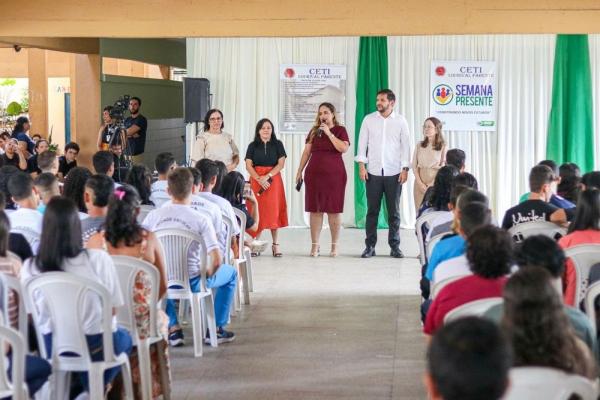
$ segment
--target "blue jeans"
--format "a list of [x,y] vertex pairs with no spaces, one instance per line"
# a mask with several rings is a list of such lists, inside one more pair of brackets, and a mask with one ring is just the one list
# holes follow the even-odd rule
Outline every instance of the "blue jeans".
[[[124,352],[130,355],[132,348],[132,340],[128,331],[124,328],[118,327],[116,331],[113,334],[113,343],[114,353],[117,355]],[[100,361],[104,359],[102,344],[102,334],[95,334],[93,335],[86,335],[88,346],[91,356],[92,361]],[[114,367],[104,371],[104,385],[106,385],[112,381],[121,371],[121,367]],[[51,357],[52,345],[52,333],[43,335],[43,336],[48,355],[48,357]],[[76,373],[80,380],[85,390],[89,390],[88,381],[88,376],[87,371],[83,373]]]
[[[216,288],[216,293],[214,303],[216,322],[217,327],[222,327],[226,325],[229,319],[229,312],[235,294],[237,279],[237,272],[235,268],[226,264],[222,264],[212,276],[206,279],[207,288],[211,289]],[[168,299],[166,305],[166,312],[169,318],[169,328],[178,324],[178,318],[174,300]],[[190,285],[192,292],[197,293],[200,291],[200,275],[190,279]],[[171,286],[174,288],[179,288],[179,286]]]
[[[32,397],[44,384],[48,379],[48,378],[51,373],[51,367],[49,363],[41,357],[26,355],[25,362],[25,374],[24,378],[27,385],[30,397]],[[12,379],[12,353],[8,355],[9,361],[8,375],[9,379]],[[2,400],[7,400],[11,397],[7,397]]]

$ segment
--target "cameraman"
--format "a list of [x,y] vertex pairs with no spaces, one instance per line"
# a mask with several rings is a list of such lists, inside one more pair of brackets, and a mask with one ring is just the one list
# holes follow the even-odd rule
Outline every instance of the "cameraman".
[[124,142],[124,137],[125,133],[121,132],[121,137],[116,137],[118,127],[114,123],[111,114],[113,110],[113,106],[106,106],[103,110],[102,119],[103,117],[103,123],[100,128],[98,133],[97,144],[97,150],[109,150],[112,143],[117,142],[121,143]]
[[147,120],[144,116],[140,114],[141,100],[140,98],[133,96],[129,102],[129,109],[131,116],[125,119],[124,124],[126,128],[126,133],[128,141],[127,145],[129,152],[132,156],[132,161],[135,163],[142,163],[142,154],[144,153],[145,147],[147,124]]

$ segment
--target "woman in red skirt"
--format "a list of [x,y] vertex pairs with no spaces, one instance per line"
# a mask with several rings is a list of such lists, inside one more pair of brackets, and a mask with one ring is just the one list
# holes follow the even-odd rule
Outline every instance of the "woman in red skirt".
[[342,157],[349,147],[349,139],[345,128],[337,123],[335,107],[330,103],[323,103],[319,106],[317,116],[313,127],[308,135],[295,181],[300,182],[302,178],[302,172],[306,166],[304,177],[306,185],[305,200],[305,210],[310,213],[310,223],[312,246],[310,255],[316,258],[319,254],[319,241],[323,220],[323,214],[327,212],[332,241],[330,255],[334,258],[337,254],[337,246],[341,225],[341,215],[344,205],[345,188],[347,180],[347,176]]
[[[272,122],[266,118],[260,120],[256,125],[254,141],[248,146],[245,158],[246,168],[251,178],[251,187],[257,198],[259,211],[259,226],[254,235],[258,239],[263,229],[270,229],[273,240],[272,251],[274,257],[281,257],[278,240],[278,229],[288,226],[287,208],[284,188],[280,172],[284,166],[287,155],[281,141],[276,138]],[[251,213],[251,205],[247,204],[249,209]]]

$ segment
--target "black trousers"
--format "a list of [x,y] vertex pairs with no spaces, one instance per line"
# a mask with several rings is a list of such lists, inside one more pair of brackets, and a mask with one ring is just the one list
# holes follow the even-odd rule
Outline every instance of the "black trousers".
[[388,217],[388,224],[389,228],[388,239],[388,243],[391,249],[399,248],[400,242],[399,229],[400,223],[399,204],[402,188],[402,184],[398,182],[399,174],[391,176],[380,176],[368,174],[368,179],[366,182],[366,192],[368,209],[366,219],[366,238],[365,242],[367,247],[375,247],[377,240],[377,224],[383,196],[385,195]]

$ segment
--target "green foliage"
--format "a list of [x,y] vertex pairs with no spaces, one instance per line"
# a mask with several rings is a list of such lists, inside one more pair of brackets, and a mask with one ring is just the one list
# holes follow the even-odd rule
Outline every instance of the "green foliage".
[[16,79],[10,78],[6,78],[2,80],[0,80],[0,86],[12,86],[16,85]]
[[16,116],[22,113],[23,109],[21,105],[17,102],[12,101],[14,102],[9,103],[6,108],[6,113],[10,116]]

